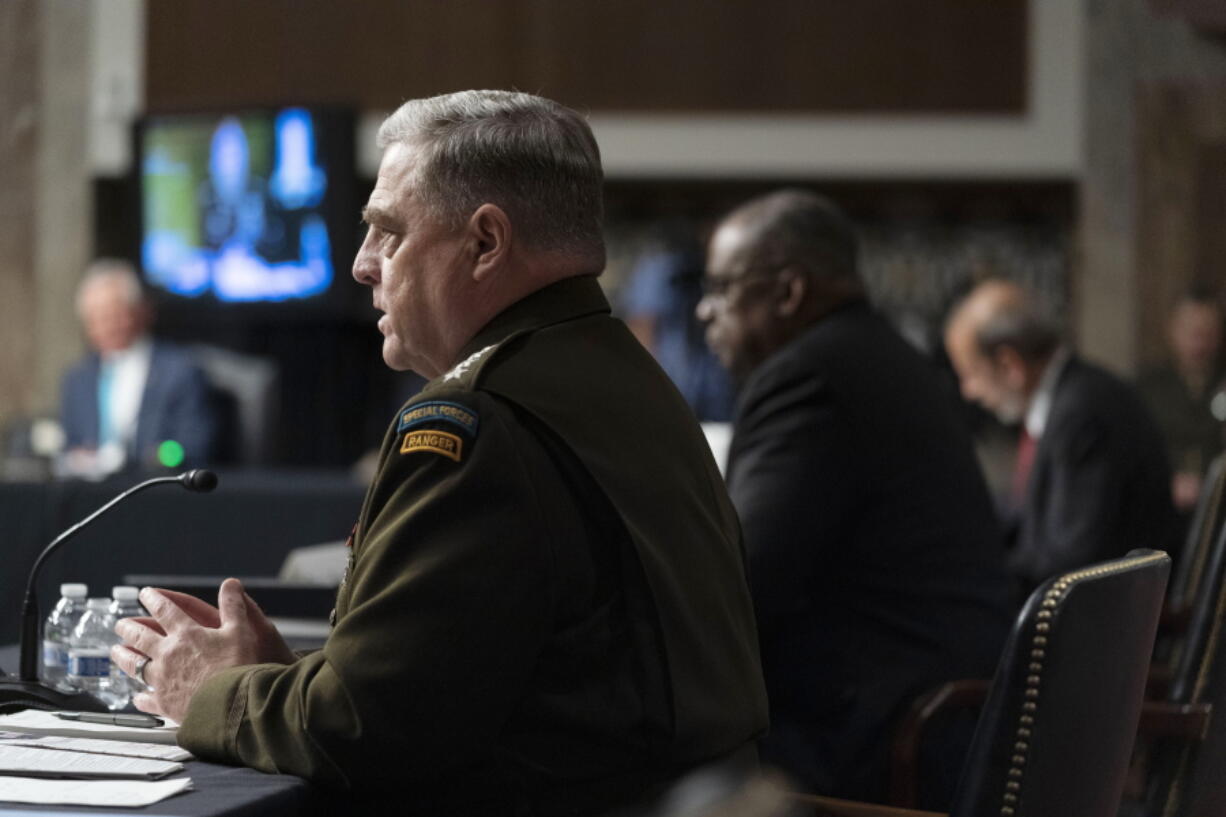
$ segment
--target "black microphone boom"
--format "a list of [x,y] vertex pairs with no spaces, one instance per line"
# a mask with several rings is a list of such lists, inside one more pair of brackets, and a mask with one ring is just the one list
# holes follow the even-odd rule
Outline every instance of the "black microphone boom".
[[195,469],[179,475],[153,478],[129,488],[59,535],[39,554],[28,576],[21,617],[19,678],[6,677],[0,680],[0,710],[7,710],[22,706],[61,708],[80,710],[97,709],[102,705],[90,696],[83,694],[65,694],[44,685],[38,679],[38,661],[41,619],[39,613],[36,589],[37,576],[48,556],[90,523],[130,496],[156,485],[178,483],[188,490],[203,493],[212,491],[218,484],[218,477],[209,470]]

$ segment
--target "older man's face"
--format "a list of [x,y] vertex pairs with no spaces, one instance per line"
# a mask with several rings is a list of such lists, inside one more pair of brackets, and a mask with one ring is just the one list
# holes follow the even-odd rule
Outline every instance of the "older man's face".
[[713,234],[708,250],[707,269],[704,281],[705,294],[697,306],[696,315],[706,326],[706,342],[723,364],[737,379],[743,379],[779,346],[773,289],[778,285],[777,272],[753,268],[747,253],[742,252],[748,238],[745,230],[734,222],[726,222]]
[[92,347],[101,354],[106,355],[125,350],[143,335],[148,323],[146,309],[141,303],[132,303],[130,291],[122,281],[114,278],[104,277],[91,282],[82,294],[80,305],[80,315],[86,335]]
[[389,367],[399,370],[409,369],[432,379],[450,368],[467,338],[463,318],[465,273],[463,235],[458,231],[447,229],[431,217],[413,187],[413,172],[416,162],[416,149],[398,143],[385,150],[374,190],[363,213],[369,229],[353,265],[353,278],[371,287],[374,306],[384,313],[377,325],[384,336],[383,357]]
[[974,327],[964,322],[955,322],[946,332],[946,348],[952,365],[958,377],[962,395],[966,399],[977,403],[992,413],[1004,424],[1010,425],[1021,421],[1027,409],[1028,398],[1018,373],[1011,372],[1008,367],[999,361],[994,361],[982,354],[975,339]]

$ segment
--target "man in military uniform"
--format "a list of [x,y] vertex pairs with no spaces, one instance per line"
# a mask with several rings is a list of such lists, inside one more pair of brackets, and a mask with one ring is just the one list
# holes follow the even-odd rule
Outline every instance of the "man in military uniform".
[[152,618],[121,623],[114,660],[153,686],[134,701],[139,708],[181,720],[180,743],[200,757],[302,775],[328,788],[369,799],[399,795],[402,811],[438,814],[593,814],[643,800],[695,765],[753,755],[752,741],[766,729],[766,706],[736,517],[702,436],[676,389],[610,310],[595,279],[603,266],[600,155],[589,128],[575,112],[538,97],[506,92],[466,92],[406,103],[379,130],[383,161],[364,215],[370,229],[354,263],[353,277],[372,288],[387,364],[433,378],[390,425],[355,533],[329,639],[320,652],[293,657],[235,579],[221,585],[218,609],[152,588],[141,593]]

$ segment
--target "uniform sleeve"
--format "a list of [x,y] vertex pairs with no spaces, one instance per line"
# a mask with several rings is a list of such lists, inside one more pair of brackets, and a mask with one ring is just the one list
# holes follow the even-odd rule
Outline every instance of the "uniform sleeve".
[[813,577],[834,558],[841,538],[840,527],[849,516],[847,508],[855,501],[855,481],[847,453],[847,434],[840,429],[832,393],[818,379],[808,376],[782,383],[747,405],[736,425],[728,488],[741,520],[749,565],[749,576],[761,639],[767,643],[779,625],[806,596]]
[[349,602],[323,649],[287,666],[266,665],[230,669],[210,679],[193,699],[179,734],[180,743],[200,757],[300,775],[332,788],[349,789],[401,785],[481,762],[526,683],[549,632],[551,617],[551,561],[532,475],[523,467],[516,428],[491,397],[469,394],[466,408],[479,418],[478,432],[471,438],[445,423],[413,429],[445,431],[462,442],[458,459],[428,448],[401,453],[407,432],[400,433],[380,472],[372,497],[372,509],[348,579]]

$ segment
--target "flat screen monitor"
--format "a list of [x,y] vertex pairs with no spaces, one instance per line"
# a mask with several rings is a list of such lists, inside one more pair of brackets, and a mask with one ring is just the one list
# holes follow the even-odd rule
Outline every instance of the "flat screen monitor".
[[354,191],[353,117],[350,113],[297,107],[264,110],[147,116],[136,125],[141,222],[139,256],[144,280],[158,295],[159,304],[179,317],[228,315],[273,316],[341,314],[352,310],[357,287],[349,277],[358,220]]

